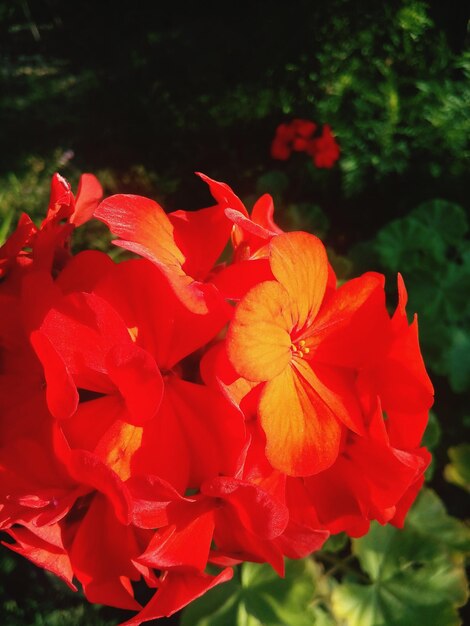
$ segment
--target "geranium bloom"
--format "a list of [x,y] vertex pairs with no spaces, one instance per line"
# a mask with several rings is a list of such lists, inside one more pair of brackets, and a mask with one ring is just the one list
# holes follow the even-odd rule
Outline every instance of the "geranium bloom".
[[338,159],[340,155],[340,149],[332,133],[329,125],[324,125],[321,136],[312,139],[307,148],[306,152],[312,156],[315,166],[319,168],[331,168]]
[[271,156],[276,159],[283,160],[287,160],[291,155],[293,151],[301,152],[305,152],[311,156],[316,167],[321,168],[331,168],[338,159],[340,154],[340,150],[329,125],[324,125],[320,136],[316,136],[317,125],[312,121],[296,119],[291,122],[280,124],[276,130],[275,137],[271,145]]
[[[227,185],[200,175],[209,186],[216,205],[193,212],[177,211],[168,215],[154,201],[137,196],[114,195],[98,205],[102,189],[94,178],[86,174],[75,198],[67,182],[58,175],[53,178],[49,210],[39,230],[25,215],[0,252],[0,362],[0,528],[9,534],[9,547],[62,578],[74,590],[76,578],[90,601],[141,611],[126,626],[170,615],[215,585],[230,579],[233,566],[244,561],[267,562],[282,575],[285,557],[301,558],[320,548],[330,533],[365,534],[372,519],[400,526],[421,485],[430,454],[420,444],[433,394],[420,354],[416,319],[408,325],[404,282],[399,278],[399,305],[391,318],[385,306],[384,277],[371,272],[338,287],[323,244],[307,232],[285,233],[274,223],[272,198],[265,194],[250,211]],[[69,236],[95,213],[121,239],[115,243],[143,257],[116,263],[103,253],[89,250],[72,256]],[[292,150],[306,150],[314,141],[326,164],[332,162],[331,136],[314,137],[315,125],[303,119],[279,132]],[[145,608],[135,599],[133,586],[138,580],[157,590]]]
[[[70,184],[63,177],[56,173],[52,178],[50,199],[46,217],[38,229],[26,214],[22,214],[16,230],[0,249],[0,279],[10,273],[14,275],[4,282],[3,291],[17,289],[21,283],[21,275],[34,263],[35,270],[40,268],[50,271],[53,267],[62,269],[70,257],[68,246],[69,240],[74,228],[82,225],[91,218],[103,195],[103,191],[97,179],[92,174],[85,174],[81,176],[76,196],[72,192]],[[32,250],[26,251],[26,246]]]
[[295,119],[291,122],[281,124],[277,127],[275,137],[271,146],[271,156],[276,159],[285,160],[291,156],[292,151],[306,151],[309,145],[310,140],[317,128],[316,124],[308,120],[299,119]]
[[229,357],[238,373],[249,381],[266,382],[260,398],[259,411],[260,421],[267,438],[266,454],[272,465],[290,475],[308,475],[316,473],[332,465],[338,454],[344,426],[358,433],[363,431],[363,423],[351,376],[347,371],[330,368],[321,362],[316,362],[315,355],[319,345],[332,332],[350,321],[351,317],[378,284],[378,279],[374,274],[352,282],[334,294],[327,293],[329,269],[325,250],[319,239],[305,233],[291,233],[277,236],[270,243],[270,266],[276,281],[267,281],[252,289],[239,304],[229,331],[227,343]]
[[105,222],[113,233],[121,238],[113,243],[140,255],[154,263],[166,277],[172,288],[184,304],[195,313],[204,314],[217,309],[227,320],[228,312],[223,299],[207,278],[225,246],[231,230],[231,224],[220,204],[195,212],[177,211],[168,216],[157,203],[144,197],[129,195],[112,196],[101,203],[94,213],[95,217]]

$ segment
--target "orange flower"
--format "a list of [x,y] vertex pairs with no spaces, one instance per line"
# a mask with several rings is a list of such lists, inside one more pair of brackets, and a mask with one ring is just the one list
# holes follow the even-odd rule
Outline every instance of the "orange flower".
[[277,235],[269,244],[271,269],[276,281],[264,281],[249,291],[238,306],[227,336],[228,355],[237,372],[246,379],[260,383],[265,382],[258,409],[259,420],[267,438],[266,455],[273,467],[293,476],[312,475],[331,466],[338,456],[343,432],[345,426],[360,435],[363,431],[363,420],[354,389],[355,374],[352,369],[333,366],[315,359],[316,350],[324,339],[347,324],[355,313],[378,287],[383,288],[377,274],[369,274],[350,282],[333,293],[328,286],[328,262],[324,246],[317,237],[301,232]]

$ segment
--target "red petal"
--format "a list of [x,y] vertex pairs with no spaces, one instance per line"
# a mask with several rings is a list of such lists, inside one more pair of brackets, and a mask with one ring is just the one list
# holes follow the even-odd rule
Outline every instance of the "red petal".
[[71,223],[78,227],[92,218],[94,212],[103,196],[103,190],[97,178],[93,174],[85,173],[80,178],[79,184],[76,196],[75,207],[74,211],[70,219]]
[[211,544],[214,530],[214,510],[205,508],[206,510],[195,511],[190,518],[182,519],[179,524],[172,525],[156,533],[150,542],[145,552],[138,558],[139,562],[150,567],[162,570],[178,567],[190,567],[203,572],[207,564]]
[[274,213],[274,206],[272,197],[268,194],[263,194],[256,202],[253,208],[251,216],[252,221],[273,233],[279,234],[283,232],[274,221],[273,217]]
[[77,408],[79,400],[78,391],[71,375],[64,361],[57,352],[48,337],[38,331],[34,331],[30,336],[31,344],[41,362],[45,364],[44,373],[47,385],[46,390],[46,395],[48,407],[52,415],[59,419],[66,419],[71,417],[75,412]]
[[241,201],[227,184],[214,180],[199,172],[195,172],[202,180],[208,184],[212,195],[219,205],[224,209],[228,208],[238,211],[244,215],[248,215],[245,207]]
[[286,527],[288,520],[288,511],[286,507],[276,500],[268,493],[255,485],[243,482],[235,479],[223,477],[217,477],[204,483],[201,487],[201,494],[224,500],[237,517],[237,525],[241,525],[244,529],[257,536],[266,539],[272,539],[280,535]]
[[105,253],[93,250],[85,250],[74,256],[58,276],[55,283],[61,290],[65,294],[76,292],[92,292],[94,287],[115,265],[109,256]]
[[[62,206],[70,207],[69,212],[72,212],[72,205],[74,202],[74,197],[71,190],[71,185],[66,179],[56,172],[52,177],[51,182],[49,206],[46,221],[49,221],[52,217],[58,213]],[[66,215],[61,216],[66,218]]]
[[218,474],[233,475],[237,465],[238,458],[242,451],[245,444],[245,427],[243,417],[222,395],[202,385],[198,385],[187,382],[172,376],[167,382],[168,396],[182,427],[182,431],[192,444],[187,451],[192,461],[190,482],[193,486],[198,485],[207,478]]
[[205,314],[220,301],[213,286],[195,281],[193,277],[189,276],[183,269],[187,259],[175,242],[174,226],[159,205],[153,201],[144,197],[129,195],[116,195],[104,200],[95,212],[95,217],[106,223],[112,232],[123,239],[113,242],[154,262],[166,276],[175,292],[184,304],[194,313]]
[[220,205],[191,212],[187,211],[177,211],[169,214],[168,216],[174,228],[175,243],[183,253],[186,259],[183,269],[194,278],[205,280],[222,253],[228,241],[232,225],[226,216],[222,207]]
[[135,476],[130,478],[126,483],[131,497],[132,505],[132,521],[137,527],[149,529],[161,528],[170,524],[170,519],[171,505],[175,503],[187,503],[191,501],[184,498],[175,490],[171,484],[157,476],[148,475],[144,476]]
[[35,564],[53,573],[63,580],[73,590],[78,591],[72,581],[74,575],[69,556],[63,544],[61,527],[57,523],[49,526],[41,528],[35,528],[34,526],[22,527],[18,527],[7,531],[15,540],[18,543],[14,545],[2,542],[5,546],[27,558]]
[[203,573],[168,571],[163,575],[158,591],[139,614],[119,626],[139,626],[144,622],[163,617],[168,617],[181,609],[195,599],[201,596],[213,587],[232,578],[234,571],[230,568],[226,568],[214,577]]
[[109,469],[97,455],[84,450],[71,450],[68,467],[71,474],[76,481],[82,484],[86,484],[91,486],[101,493],[107,496],[112,506],[117,519],[124,524],[128,524],[130,515],[129,511],[130,507],[130,498],[124,483],[119,478],[116,473]]
[[261,282],[273,280],[273,275],[271,271],[268,259],[255,259],[251,260],[246,260],[231,264],[222,269],[212,277],[212,282],[224,297],[231,300],[239,300],[245,296],[247,292]]
[[70,550],[70,557],[75,574],[83,585],[85,594],[91,602],[105,603],[122,608],[134,610],[141,608],[139,603],[134,600],[132,591],[128,579],[136,580],[140,579],[140,574],[131,561],[137,557],[141,550],[133,528],[122,524],[115,517],[113,507],[109,505],[104,497],[98,494],[93,499],[84,517],[80,522]]
[[0,278],[5,274],[10,263],[13,262],[22,249],[28,244],[32,236],[35,232],[36,228],[30,217],[23,213],[20,217],[16,230],[15,230],[0,248]]
[[[110,303],[123,319],[126,326],[134,332],[136,343],[154,356],[161,369],[171,369],[176,363],[189,354],[204,345],[220,330],[227,320],[226,312],[219,308],[203,316],[191,312],[179,300],[169,285],[167,280],[154,265],[146,260],[138,259],[117,264],[96,287],[95,293]],[[189,327],[191,332],[186,332]]]
[[116,385],[125,401],[129,414],[128,422],[139,427],[154,417],[158,410],[161,403],[163,392],[163,380],[154,359],[147,352],[131,342],[115,345],[108,353],[106,361],[110,378]]

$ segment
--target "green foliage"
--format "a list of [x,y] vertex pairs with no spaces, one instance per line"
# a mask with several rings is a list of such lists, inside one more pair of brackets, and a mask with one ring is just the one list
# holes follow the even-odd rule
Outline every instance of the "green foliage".
[[275,201],[279,198],[281,198],[283,193],[286,191],[289,185],[289,178],[284,172],[277,170],[270,170],[258,178],[256,185],[256,190],[258,194],[268,193],[273,196]]
[[201,598],[192,603],[184,612],[181,622],[182,626],[261,626],[311,626],[314,617],[309,605],[313,597],[314,587],[313,571],[310,562],[306,561],[287,561],[285,579],[280,578],[270,566],[247,563],[241,566],[233,580],[228,583],[214,589]]
[[[38,226],[46,215],[49,199],[51,177],[56,171],[65,176],[72,185],[73,192],[77,191],[80,173],[73,163],[73,153],[55,150],[50,158],[28,157],[23,164],[19,175],[11,172],[0,178],[0,246],[15,227],[21,213],[26,212]],[[158,188],[160,200],[177,188],[177,180],[164,180],[141,165],[134,165],[121,172],[110,169],[103,169],[95,172],[107,195],[130,192],[154,197]],[[73,237],[73,248],[74,252],[89,248],[106,251],[115,259],[123,257],[122,251],[110,245],[111,235],[104,225],[96,221],[92,221],[79,228]]]
[[374,524],[368,534],[363,538],[353,541],[353,552],[360,564],[362,571],[370,578],[366,584],[360,584],[351,577],[335,588],[332,595],[333,612],[338,619],[344,620],[345,626],[414,626],[419,623],[434,626],[456,626],[461,623],[457,610],[467,600],[467,588],[461,550],[470,550],[470,530],[446,514],[443,505],[432,491],[424,491],[409,516],[404,532],[389,526],[384,527]]
[[393,277],[399,271],[404,275],[409,295],[408,311],[419,311],[420,335],[426,361],[437,373],[447,375],[454,391],[461,392],[470,387],[470,301],[467,295],[470,291],[470,252],[466,236],[469,228],[467,217],[464,210],[459,205],[442,200],[434,200],[421,205],[405,217],[387,224],[378,234],[373,244],[374,251],[383,269]]
[[[35,7],[33,19],[26,19],[19,2],[0,12],[0,25],[5,29],[0,87],[4,96],[0,105],[0,140],[6,148],[3,167],[24,154],[12,121],[20,110],[30,151],[43,154],[45,145],[72,147],[81,161],[96,170],[105,164],[126,169],[145,157],[145,165],[171,180],[204,164],[208,172],[229,181],[229,175],[252,179],[270,166],[269,144],[277,124],[286,117],[306,117],[331,124],[342,146],[340,166],[347,195],[356,194],[386,177],[417,172],[436,184],[464,179],[469,155],[470,54],[453,51],[440,24],[433,23],[429,6],[421,0],[404,0],[382,4],[366,2],[358,14],[348,0],[314,3],[303,0],[294,6],[258,5],[248,12],[233,5],[229,21],[222,10],[203,4],[181,10],[178,6],[145,8],[136,13],[130,5],[111,15],[103,6],[85,10],[76,2],[67,3],[71,8],[47,5]],[[238,46],[236,55],[226,42],[238,40],[242,31],[245,44]],[[121,37],[121,23],[130,24],[126,38]],[[463,36],[456,47],[463,48]]]
[[[456,56],[452,53],[442,32],[435,29],[426,4],[419,0],[409,0],[400,3],[399,9],[392,3],[382,6],[383,12],[381,19],[368,14],[358,27],[345,9],[347,1],[327,26],[329,37],[317,55],[319,69],[310,73],[312,102],[316,102],[320,118],[332,124],[344,152],[340,164],[347,194],[355,193],[362,189],[371,175],[377,180],[390,174],[404,174],[414,160],[419,159],[419,168],[430,178],[438,178],[444,174],[463,175],[470,152],[470,119],[466,113],[470,105],[470,88],[466,78],[469,68],[469,55]],[[355,28],[354,36],[348,36],[350,27]]]
[[[423,438],[422,445],[427,448],[430,452],[434,452],[440,442],[442,430],[438,419],[436,415],[433,411],[430,411],[428,422]],[[435,469],[435,458],[433,454],[431,462],[425,473],[426,480],[430,481],[434,475]]]
[[408,515],[404,530],[374,523],[366,537],[352,540],[352,554],[348,548],[348,539],[343,535],[330,538],[321,551],[317,552],[312,560],[286,561],[286,579],[280,579],[269,566],[246,563],[238,569],[233,580],[227,584],[217,587],[185,609],[181,622],[183,626],[307,626],[415,626],[422,623],[431,626],[457,626],[462,623],[457,610],[468,598],[463,556],[470,552],[470,529],[446,513],[444,505],[433,491],[424,489]]
[[10,231],[15,225],[21,212],[25,212],[37,222],[41,221],[44,217],[48,206],[51,176],[54,172],[59,170],[67,174],[72,180],[78,180],[76,170],[70,167],[70,160],[73,155],[62,151],[56,150],[49,159],[32,156],[28,157],[23,165],[21,173],[8,173],[0,178],[0,244],[5,240]]
[[448,455],[451,461],[445,468],[444,473],[445,477],[448,481],[461,487],[470,493],[470,444],[464,443],[448,449]]
[[340,533],[336,535],[331,535],[322,547],[322,553],[328,552],[335,553],[345,549],[348,544],[349,539],[346,533]]

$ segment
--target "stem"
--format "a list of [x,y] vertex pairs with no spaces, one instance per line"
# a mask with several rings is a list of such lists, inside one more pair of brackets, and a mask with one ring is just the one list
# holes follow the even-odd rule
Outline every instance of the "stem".
[[352,553],[343,559],[337,557],[331,554],[325,553],[320,553],[315,555],[320,561],[333,566],[329,569],[325,570],[324,575],[326,576],[330,576],[338,572],[345,572],[354,574],[358,579],[370,585],[370,580],[366,575],[356,568],[352,567],[348,564],[356,558]]

